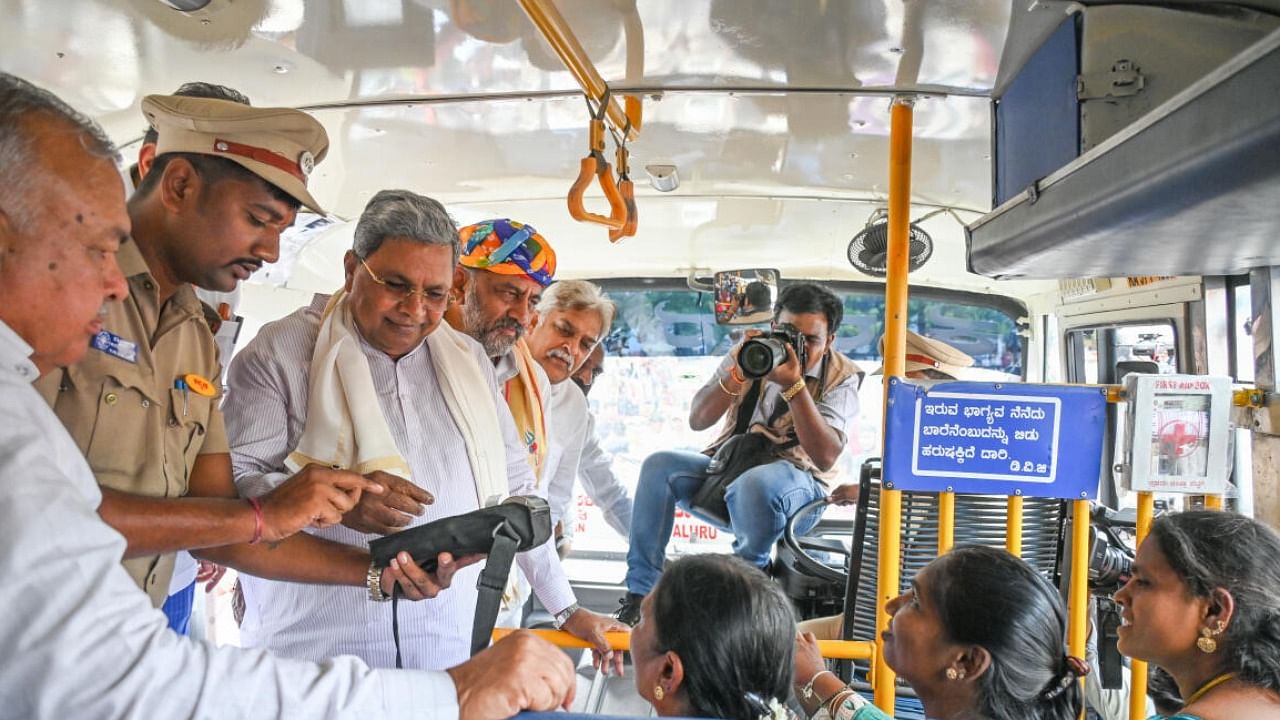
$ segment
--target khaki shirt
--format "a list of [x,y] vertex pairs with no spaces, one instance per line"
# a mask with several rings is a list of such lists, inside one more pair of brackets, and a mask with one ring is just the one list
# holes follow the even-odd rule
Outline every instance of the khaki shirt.
[[[163,307],[159,307],[157,285],[134,241],[121,246],[117,260],[129,284],[129,297],[121,303],[110,303],[103,330],[136,345],[136,363],[92,346],[82,361],[59,372],[47,373],[36,385],[84,454],[100,486],[151,497],[181,497],[187,495],[190,470],[198,455],[230,452],[218,399],[175,389],[175,381],[192,372],[218,385],[221,373],[215,343],[192,286],[183,285]],[[125,568],[158,608],[165,601],[173,566],[173,554],[125,559]]]

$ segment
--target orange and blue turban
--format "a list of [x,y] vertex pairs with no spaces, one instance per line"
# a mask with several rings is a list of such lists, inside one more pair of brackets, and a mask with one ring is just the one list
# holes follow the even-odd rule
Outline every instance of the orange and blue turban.
[[506,275],[522,275],[545,287],[553,283],[556,266],[555,252],[546,240],[530,225],[504,218],[484,221],[461,228],[459,232],[462,249],[460,262],[464,267],[483,270]]

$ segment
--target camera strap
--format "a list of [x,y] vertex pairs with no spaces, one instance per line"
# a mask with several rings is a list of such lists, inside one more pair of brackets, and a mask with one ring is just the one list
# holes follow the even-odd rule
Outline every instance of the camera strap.
[[751,419],[755,413],[764,380],[756,379],[752,384],[745,395],[742,403],[739,407],[733,435],[742,435],[750,425]]

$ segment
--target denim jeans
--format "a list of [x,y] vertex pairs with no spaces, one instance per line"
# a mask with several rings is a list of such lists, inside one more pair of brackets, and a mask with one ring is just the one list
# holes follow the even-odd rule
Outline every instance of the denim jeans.
[[[649,456],[642,465],[635,497],[628,555],[627,590],[632,593],[647,594],[656,584],[662,570],[666,547],[673,530],[676,504],[700,518],[734,535],[733,552],[750,563],[763,568],[769,560],[773,546],[783,533],[787,519],[804,505],[825,495],[826,489],[808,473],[783,460],[755,467],[739,476],[730,486],[725,496],[732,527],[726,527],[691,510],[688,503],[703,481],[710,458],[702,454],[683,451],[662,451]],[[815,512],[797,522],[796,531],[801,534],[813,528],[821,517]]]

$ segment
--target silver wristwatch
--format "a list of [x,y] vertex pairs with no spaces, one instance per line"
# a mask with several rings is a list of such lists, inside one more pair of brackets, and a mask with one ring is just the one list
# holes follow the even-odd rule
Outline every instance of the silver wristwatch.
[[375,564],[371,561],[367,575],[368,597],[370,601],[377,602],[386,602],[392,598],[382,590],[381,582],[383,569]]
[[575,602],[554,615],[553,624],[556,629],[561,629],[564,625],[574,613],[581,609],[579,603]]

